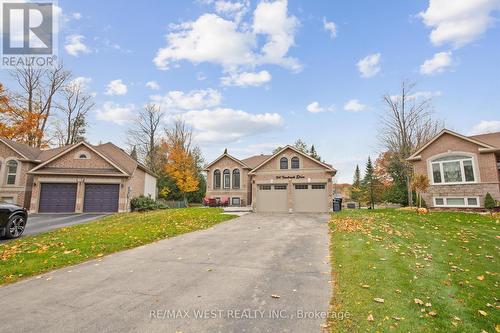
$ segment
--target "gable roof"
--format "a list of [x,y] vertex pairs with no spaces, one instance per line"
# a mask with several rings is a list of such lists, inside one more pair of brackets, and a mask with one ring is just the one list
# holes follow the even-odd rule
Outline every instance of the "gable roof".
[[108,157],[93,146],[89,144],[84,141],[82,141],[73,145],[67,146],[56,154],[50,158],[44,161],[40,164],[34,168],[30,170],[30,173],[37,171],[51,162],[64,155],[76,148],[80,146],[84,146],[91,150],[109,163],[114,167],[120,171],[124,175],[130,175],[132,174],[127,172],[115,162]]
[[475,138],[474,136],[468,137],[447,129],[443,129],[443,130],[425,144],[415,152],[409,157],[406,159],[410,161],[417,160],[421,159],[420,158],[419,154],[433,143],[444,134],[448,134],[457,137],[461,139],[475,144],[487,149],[494,149],[496,148],[486,143],[480,141]]
[[500,149],[500,132],[493,132],[495,133],[490,133],[477,135],[469,136],[469,138],[473,138],[474,139],[485,143],[495,148]]
[[2,142],[10,148],[20,155],[25,159],[30,160],[36,160],[38,156],[41,152],[41,150],[21,143],[4,138],[0,138],[1,143]]
[[294,147],[289,145],[287,145],[277,152],[275,154],[271,155],[257,166],[255,168],[251,170],[250,174],[252,174],[276,156],[288,149],[292,150],[298,154],[303,156],[322,166],[326,169],[332,172],[336,173],[337,170],[336,170],[331,166],[327,164],[317,160],[307,154],[306,154]]
[[257,155],[246,158],[241,160],[244,163],[253,169],[254,168],[261,164],[261,163],[273,155],[269,155],[259,154],[261,155]]
[[225,157],[227,157],[232,160],[241,165],[245,168],[249,169],[253,169],[242,161],[230,155],[226,152],[225,152],[212,162],[206,166],[205,165],[204,171],[208,171],[209,168],[214,164],[220,160]]

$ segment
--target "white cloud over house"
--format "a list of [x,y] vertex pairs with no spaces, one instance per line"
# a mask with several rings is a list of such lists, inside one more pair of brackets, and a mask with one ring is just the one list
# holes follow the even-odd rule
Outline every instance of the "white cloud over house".
[[357,63],[357,67],[360,73],[361,77],[365,78],[369,78],[373,77],[379,73],[381,69],[381,64],[380,66],[381,58],[381,53],[374,53],[376,54],[371,54],[363,58]]
[[88,90],[89,86],[89,85],[92,80],[90,77],[78,76],[80,77],[76,77],[72,80],[71,80],[69,84],[77,86],[84,90]]
[[132,122],[136,119],[136,115],[134,111],[135,107],[133,104],[121,105],[108,101],[103,104],[102,107],[96,110],[96,118],[99,120],[113,122],[119,125],[124,125]]
[[65,49],[67,53],[71,55],[76,57],[80,55],[81,54],[85,54],[90,53],[92,52],[90,48],[84,43],[85,37],[82,35],[73,34],[66,37],[66,42],[64,46]]
[[495,24],[495,20],[493,13],[500,10],[500,0],[429,0],[429,4],[427,9],[419,14],[426,26],[432,29],[430,35],[430,39],[433,44],[437,46],[445,44],[450,44],[457,48],[465,45],[477,39],[484,34],[487,30]]
[[367,106],[366,105],[361,103],[359,100],[355,99],[350,99],[344,106],[344,110],[348,111],[349,112],[358,112],[362,111],[367,110]]
[[[295,70],[300,70],[300,64],[296,59],[288,56],[288,51],[294,44],[295,32],[299,22],[296,17],[288,15],[286,0],[260,2],[253,13],[252,19],[241,23],[234,19],[222,17],[214,13],[206,13],[194,20],[171,26],[172,30],[166,37],[166,46],[158,50],[154,59],[155,66],[160,69],[166,70],[173,64],[184,60],[194,63],[210,62],[221,65],[225,70],[235,70],[242,67],[251,67],[266,64],[280,65]],[[230,11],[231,5],[219,3],[218,13]]]
[[265,113],[255,114],[229,108],[216,108],[212,110],[188,111],[181,116],[184,121],[194,129],[195,137],[196,141],[202,143],[213,143],[233,141],[246,137],[274,131],[282,127],[283,123],[283,118],[277,113]]
[[318,101],[314,101],[307,105],[306,110],[311,113],[333,112],[335,111],[335,107],[333,105],[331,106],[321,106]]
[[108,95],[123,95],[127,94],[128,89],[126,83],[125,85],[121,79],[116,79],[118,80],[113,80],[108,83],[105,94]]
[[238,86],[242,87],[251,86],[259,86],[264,84],[270,82],[272,77],[270,73],[265,70],[258,72],[249,72],[233,73],[235,72],[230,73],[226,76],[222,77],[221,80],[222,85],[227,86]]
[[473,127],[469,133],[469,135],[485,134],[487,133],[500,132],[500,121],[496,120],[485,120],[481,121],[477,124],[473,126]]
[[431,59],[425,60],[423,64],[420,67],[420,73],[424,75],[433,75],[441,73],[448,69],[453,65],[452,52],[448,51],[449,52],[440,52],[435,54]]
[[184,111],[198,110],[215,107],[221,104],[222,96],[219,91],[212,89],[206,89],[204,90],[192,90],[187,92],[179,91],[170,91],[163,95],[154,95],[150,97],[152,102],[160,106],[162,110],[171,113],[176,113]]

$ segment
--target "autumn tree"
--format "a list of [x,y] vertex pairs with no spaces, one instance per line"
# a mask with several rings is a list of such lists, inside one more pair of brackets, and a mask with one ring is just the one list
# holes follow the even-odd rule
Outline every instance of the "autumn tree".
[[187,205],[187,193],[198,191],[199,182],[195,162],[192,155],[178,142],[171,145],[165,142],[163,149],[168,152],[168,157],[167,162],[164,167],[165,173],[174,180],[177,187],[182,194]]
[[404,175],[407,194],[408,202],[412,203],[412,193],[410,184],[412,171],[411,164],[406,160],[411,154],[437,134],[443,127],[442,123],[434,120],[432,117],[432,100],[424,95],[418,94],[415,90],[416,84],[404,80],[401,85],[400,93],[396,95],[387,94],[382,97],[388,110],[383,117],[379,136],[379,140],[385,150],[394,154],[393,167],[397,167],[400,173]]
[[416,191],[418,203],[418,207],[422,207],[422,193],[426,192],[429,187],[429,180],[427,176],[423,174],[414,174],[412,177],[411,186],[412,190]]
[[41,147],[48,144],[46,137],[49,117],[51,116],[55,104],[56,94],[59,92],[70,77],[70,72],[65,70],[62,64],[58,64],[51,68],[18,67],[11,72],[18,85],[19,91],[13,95],[12,99],[15,106],[15,116],[19,119],[26,119],[25,129],[25,133],[22,141],[32,147]]
[[56,126],[55,134],[60,146],[70,145],[84,140],[88,124],[87,120],[87,116],[89,112],[95,105],[90,94],[86,93],[81,83],[73,81],[64,87],[61,92],[62,98],[62,102],[55,104],[62,116],[60,120],[56,122],[55,128]]
[[154,172],[159,172],[161,168],[161,163],[159,160],[160,136],[160,123],[163,116],[160,107],[154,104],[147,104],[139,113],[137,120],[134,124],[134,127],[128,131],[128,144],[132,147],[136,147],[138,158],[143,161],[148,168]]

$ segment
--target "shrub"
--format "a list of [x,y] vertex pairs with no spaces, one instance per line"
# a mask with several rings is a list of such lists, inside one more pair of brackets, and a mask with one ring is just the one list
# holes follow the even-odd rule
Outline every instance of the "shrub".
[[484,204],[486,209],[491,209],[495,208],[496,204],[495,200],[493,198],[489,192],[488,192],[485,197],[485,202]]
[[131,207],[132,211],[149,211],[158,209],[162,209],[166,208],[165,206],[159,203],[158,203],[154,200],[152,198],[141,195],[141,196],[133,198],[131,201]]

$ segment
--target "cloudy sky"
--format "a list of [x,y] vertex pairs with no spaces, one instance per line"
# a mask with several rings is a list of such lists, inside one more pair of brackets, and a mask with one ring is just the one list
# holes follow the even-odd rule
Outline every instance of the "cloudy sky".
[[[436,118],[443,120],[448,128],[466,134],[500,130],[500,22],[500,0],[467,0],[301,1],[197,0],[190,2],[183,0],[127,2],[120,0],[99,1],[95,0],[76,1],[58,0],[62,10],[59,37],[59,56],[88,91],[95,94],[96,107],[90,117],[89,142],[111,141],[123,146],[126,140],[126,129],[133,124],[137,111],[147,102],[157,102],[166,114],[165,127],[173,117],[182,117],[192,128],[207,160],[215,158],[227,147],[229,152],[237,157],[269,152],[276,146],[294,142],[298,137],[315,146],[320,155],[339,170],[337,182],[351,181],[355,164],[364,162],[369,155],[375,157],[379,149],[376,139],[381,115],[384,111],[381,95],[396,93],[402,79],[418,82],[417,96],[433,96]],[[0,78],[10,88],[8,75],[3,69]]]

